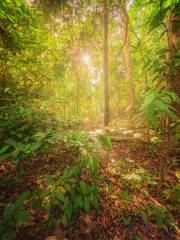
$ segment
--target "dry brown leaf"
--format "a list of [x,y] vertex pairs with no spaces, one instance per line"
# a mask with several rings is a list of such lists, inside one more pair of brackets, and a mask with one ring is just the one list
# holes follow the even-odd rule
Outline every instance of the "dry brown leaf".
[[16,230],[18,233],[19,229],[23,229],[29,227],[31,227],[36,225],[36,222],[32,221],[28,222],[24,222],[16,223]]
[[44,239],[46,240],[59,240],[54,236],[50,236],[46,238]]

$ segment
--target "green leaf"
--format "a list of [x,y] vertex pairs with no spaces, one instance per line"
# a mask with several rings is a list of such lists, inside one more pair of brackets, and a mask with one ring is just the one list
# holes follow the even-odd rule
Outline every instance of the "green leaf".
[[61,190],[57,189],[56,191],[56,195],[59,200],[63,202],[64,202],[64,195]]
[[34,145],[33,143],[30,149],[32,152],[38,149],[39,147],[40,149],[41,143],[35,143]]
[[98,207],[99,209],[99,202],[97,197],[95,195],[94,198],[92,202],[92,204]]
[[99,136],[100,141],[108,148],[111,149],[112,148],[112,144],[111,141],[108,136],[101,134]]
[[176,136],[179,140],[180,138],[180,134],[176,134]]
[[54,214],[52,214],[50,218],[50,220],[48,224],[49,227],[51,228],[56,221],[55,217],[54,219]]
[[66,212],[68,223],[70,221],[72,216],[73,208],[72,204],[69,204],[67,209],[65,210],[65,214]]
[[28,221],[30,217],[30,213],[27,211],[20,211],[22,210],[18,211],[18,212],[14,214],[14,216],[17,222],[24,222]]
[[156,95],[155,91],[151,91],[147,96],[145,99],[145,106],[149,105],[154,99],[155,99]]
[[148,60],[150,61],[147,61],[143,67],[143,71],[146,71],[150,65],[150,64],[152,61],[153,60]]
[[176,94],[172,92],[164,91],[164,93],[166,93],[170,95],[173,101],[176,101],[177,99],[177,98]]
[[148,219],[147,214],[143,211],[142,210],[141,215],[143,220],[146,225],[147,225],[148,221]]
[[55,174],[55,178],[57,178],[59,171],[59,169],[58,169]]
[[29,192],[25,192],[19,196],[14,205],[14,209],[13,210],[14,212],[19,210],[25,200],[30,196],[30,192],[28,191]]
[[63,210],[66,209],[69,203],[69,197],[67,195],[64,199],[64,205],[62,207]]
[[18,164],[22,159],[22,157],[20,156],[15,157],[17,158],[13,158],[12,163],[14,164]]
[[13,203],[8,204],[5,208],[3,213],[3,217],[6,223],[8,221],[12,213]]
[[51,210],[51,202],[49,201],[47,202],[46,203],[44,207],[45,211],[46,214],[50,214]]
[[81,195],[79,195],[75,197],[74,202],[76,205],[82,208],[83,208],[83,199]]
[[52,180],[53,182],[54,179],[51,175],[47,174],[43,176],[49,180]]
[[151,103],[147,105],[146,111],[146,115],[148,119],[152,119],[154,117],[155,113],[155,107],[153,103]]
[[1,154],[6,151],[9,147],[10,146],[6,146],[4,147],[0,150],[0,154]]
[[167,109],[166,104],[161,100],[155,100],[154,102],[155,106],[156,106],[160,109],[164,111],[168,110]]
[[90,210],[90,205],[88,197],[85,197],[84,200],[84,209],[88,214]]
[[2,161],[6,159],[11,156],[11,153],[7,153],[0,156],[0,161]]
[[69,184],[67,183],[65,183],[64,186],[66,190],[71,192],[71,188]]
[[67,182],[74,183],[78,181],[72,178],[66,180],[69,181]]
[[60,185],[62,181],[62,177],[58,179],[56,183],[56,186],[59,186]]
[[47,189],[40,195],[42,198],[47,196],[50,195],[52,188],[49,188]]
[[159,230],[160,229],[161,229],[163,225],[163,222],[162,215],[159,215],[159,213],[156,217],[156,224]]
[[67,218],[66,213],[64,213],[62,219],[62,223],[65,225],[67,225]]
[[16,148],[18,146],[18,142],[15,141],[15,140],[8,138],[10,139],[5,140],[4,143],[5,143]]
[[85,197],[86,193],[86,185],[84,183],[80,182],[80,188],[81,192]]
[[20,151],[21,150],[17,149],[11,153],[11,155],[14,159],[15,158],[19,155]]

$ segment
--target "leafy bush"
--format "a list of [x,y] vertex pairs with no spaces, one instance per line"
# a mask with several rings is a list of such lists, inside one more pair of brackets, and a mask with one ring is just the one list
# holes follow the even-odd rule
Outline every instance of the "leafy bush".
[[30,213],[27,211],[21,209],[22,206],[25,200],[30,196],[30,192],[25,192],[21,195],[20,195],[14,204],[12,202],[7,205],[4,210],[2,218],[0,222],[0,238],[3,240],[11,240],[15,234],[14,227],[15,229],[15,224],[19,222],[24,222],[28,221],[30,217]]
[[78,182],[73,176],[74,172],[70,169],[66,169],[63,174],[59,179],[58,174],[58,170],[54,175],[54,177],[50,175],[46,175],[41,179],[41,183],[43,187],[38,189],[34,191],[33,195],[33,199],[31,203],[35,209],[39,208],[43,208],[45,215],[50,214],[50,218],[49,225],[50,227],[56,221],[55,219],[61,215],[61,219],[64,226],[70,222],[72,216],[77,214],[79,209],[81,209],[88,213],[89,213],[91,204],[99,207],[99,202],[100,196],[98,193],[98,189],[96,184],[89,186],[83,183],[82,181]]

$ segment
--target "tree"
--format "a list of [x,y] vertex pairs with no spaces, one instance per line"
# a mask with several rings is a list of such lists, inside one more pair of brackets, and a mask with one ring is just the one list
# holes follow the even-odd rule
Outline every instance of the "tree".
[[[180,99],[180,73],[179,68],[176,64],[177,59],[177,55],[180,48],[180,27],[179,23],[180,21],[180,17],[177,13],[176,11],[175,11],[171,13],[169,18],[167,32],[167,47],[169,50],[166,55],[166,59],[170,64],[170,70],[168,79],[170,84],[171,89],[175,92],[179,99]],[[174,102],[175,107],[178,112],[178,116],[180,116],[180,104],[176,102],[175,104]],[[176,68],[171,68],[173,67],[172,64],[176,65]],[[174,71],[175,69],[175,73]]]
[[133,107],[135,102],[135,89],[133,79],[132,67],[132,63],[130,49],[129,35],[128,28],[128,14],[125,6],[123,6],[122,9],[122,24],[123,22],[122,30],[123,48],[124,55],[125,59],[125,65],[126,79],[128,83],[129,81],[128,95],[128,99],[129,105]]
[[104,61],[103,65],[104,81],[104,97],[105,101],[104,118],[104,126],[107,127],[109,126],[109,97],[108,80],[108,13],[107,4],[107,0],[105,0],[104,3]]

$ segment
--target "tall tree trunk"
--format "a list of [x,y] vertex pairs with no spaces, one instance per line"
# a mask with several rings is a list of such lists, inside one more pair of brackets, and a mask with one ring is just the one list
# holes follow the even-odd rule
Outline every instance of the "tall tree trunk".
[[76,115],[79,116],[79,78],[78,74],[77,69],[75,69],[76,73]]
[[[170,51],[166,53],[166,59],[167,61],[171,61],[176,54],[180,46],[180,27],[179,22],[180,18],[175,14],[177,13],[171,13],[169,19],[167,35],[167,47]],[[168,78],[168,82],[172,90],[175,92],[179,99],[180,99],[180,71],[178,70],[174,77],[174,73],[170,71],[175,71],[171,67]],[[180,104],[176,102],[174,106],[178,112],[178,116],[180,117]],[[176,25],[173,29],[173,24]],[[174,31],[172,30],[175,29]]]
[[122,19],[123,25],[122,32],[123,46],[124,44],[123,49],[125,60],[125,65],[126,79],[130,84],[128,90],[128,105],[133,107],[135,102],[135,89],[133,79],[132,67],[132,63],[130,51],[129,35],[128,28],[128,15],[127,11],[125,7],[123,7],[122,14]]
[[104,81],[104,95],[105,101],[104,118],[104,127],[108,127],[109,125],[109,97],[108,80],[108,19],[107,4],[107,0],[105,0],[104,3],[104,61],[103,65]]

